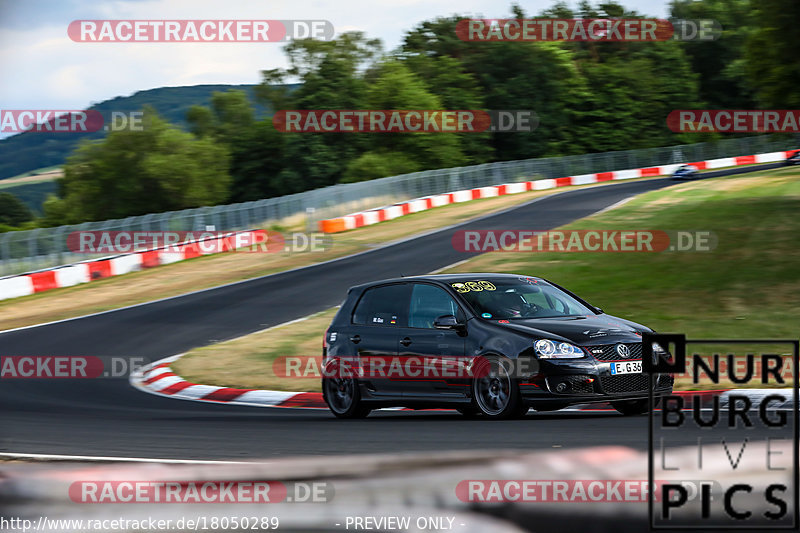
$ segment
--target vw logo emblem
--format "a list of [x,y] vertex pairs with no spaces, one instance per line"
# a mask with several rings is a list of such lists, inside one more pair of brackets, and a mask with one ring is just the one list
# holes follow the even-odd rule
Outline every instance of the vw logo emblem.
[[617,353],[623,358],[627,358],[630,357],[630,351],[629,347],[623,344],[617,344],[616,349]]

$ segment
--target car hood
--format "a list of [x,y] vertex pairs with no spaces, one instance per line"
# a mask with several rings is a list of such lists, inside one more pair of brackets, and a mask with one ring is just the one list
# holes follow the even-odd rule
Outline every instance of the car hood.
[[606,314],[595,315],[548,318],[514,319],[502,325],[510,329],[536,337],[567,341],[581,345],[594,345],[611,344],[621,342],[641,342],[641,332],[649,332],[653,330],[640,324]]

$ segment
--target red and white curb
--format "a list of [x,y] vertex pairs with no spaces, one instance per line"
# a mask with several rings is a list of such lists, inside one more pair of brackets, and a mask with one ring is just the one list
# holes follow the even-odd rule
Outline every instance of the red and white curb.
[[[202,238],[177,246],[161,248],[84,261],[52,269],[0,278],[0,300],[30,295],[54,289],[72,286],[100,279],[124,274],[161,265],[164,265],[215,253],[234,251],[233,245],[226,236],[252,234],[253,229],[210,238]],[[242,240],[246,242],[254,242],[255,237],[249,237]],[[199,236],[205,232],[196,232]]]
[[262,407],[327,408],[320,392],[296,392],[250,389],[241,389],[191,383],[173,372],[170,365],[182,356],[182,354],[164,359],[145,367],[139,372],[133,374],[130,379],[131,385],[146,392],[177,399]]
[[[385,207],[354,213],[340,217],[319,221],[320,230],[327,233],[336,233],[374,224],[434,208],[457,203],[512,194],[570,186],[594,184],[610,181],[669,175],[682,164],[672,164],[662,166],[605,172],[513,183],[463,190],[419,198]],[[784,151],[717,159],[690,163],[699,170],[706,170],[745,165],[783,161],[795,153],[795,150]]]
[[[173,372],[170,365],[184,354],[164,359],[150,365],[133,374],[130,379],[131,385],[145,392],[167,397],[186,400],[263,407],[328,409],[320,392],[297,392],[251,389],[242,389],[198,384],[189,382]],[[792,389],[732,389],[726,390],[691,391],[677,391],[673,394],[687,398],[683,409],[692,409],[691,399],[695,396],[705,398],[720,396],[720,407],[726,407],[731,395],[747,396],[752,403],[752,408],[757,408],[765,397],[771,394],[782,394],[787,400],[781,404],[771,403],[773,409],[791,409],[794,403]],[[586,411],[615,411],[609,403],[577,404],[561,410],[563,412]],[[384,410],[406,410],[403,408],[390,408]]]

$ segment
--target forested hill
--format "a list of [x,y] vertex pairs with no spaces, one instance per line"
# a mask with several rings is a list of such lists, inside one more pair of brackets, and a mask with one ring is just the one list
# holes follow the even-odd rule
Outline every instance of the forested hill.
[[[112,111],[125,112],[140,111],[145,105],[150,105],[169,122],[182,127],[186,127],[186,112],[193,105],[209,106],[212,93],[235,89],[246,90],[258,116],[268,115],[268,109],[255,101],[253,90],[255,85],[220,85],[165,87],[139,91],[130,96],[121,96],[92,105],[87,109],[99,111],[107,122]],[[106,136],[104,131],[87,133],[39,132],[28,132],[16,135],[0,141],[0,179],[11,177],[29,171],[45,167],[63,164],[66,158],[82,139],[98,139]]]

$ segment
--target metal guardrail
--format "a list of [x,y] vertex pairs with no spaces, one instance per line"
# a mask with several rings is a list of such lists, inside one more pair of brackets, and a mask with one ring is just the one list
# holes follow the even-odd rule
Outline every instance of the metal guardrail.
[[202,231],[211,226],[217,231],[231,231],[268,227],[294,217],[304,219],[311,228],[316,221],[415,198],[458,190],[543,178],[550,178],[655,166],[769,152],[789,149],[797,144],[797,138],[774,139],[766,135],[684,145],[560,157],[498,162],[471,166],[423,171],[362,182],[336,185],[295,194],[249,202],[150,214],[119,219],[22,231],[0,233],[0,277],[64,265],[93,258],[85,254],[71,253],[67,246],[67,236],[74,231]]

